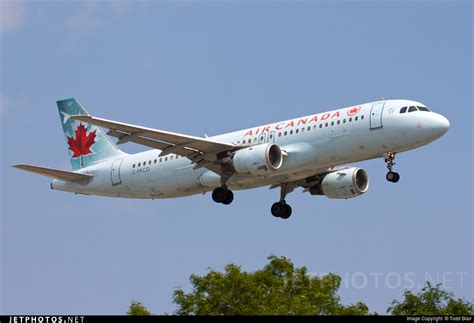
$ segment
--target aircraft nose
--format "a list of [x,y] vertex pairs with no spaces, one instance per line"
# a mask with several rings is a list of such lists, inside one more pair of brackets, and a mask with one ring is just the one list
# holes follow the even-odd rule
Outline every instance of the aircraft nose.
[[445,134],[448,130],[450,126],[450,123],[448,119],[442,115],[441,114],[433,113],[432,115],[431,126],[432,130],[437,137],[440,137]]

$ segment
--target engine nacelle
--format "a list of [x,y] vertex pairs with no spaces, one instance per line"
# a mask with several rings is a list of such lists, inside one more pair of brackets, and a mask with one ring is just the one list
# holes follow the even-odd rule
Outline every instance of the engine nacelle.
[[368,176],[366,171],[362,169],[353,167],[346,169],[333,172],[328,174],[322,179],[321,183],[311,188],[309,193],[312,195],[324,195],[329,198],[338,199],[346,199],[358,196],[364,193],[368,190],[369,182]]
[[237,173],[250,175],[264,175],[280,168],[283,162],[283,155],[279,145],[267,143],[254,146],[239,150],[234,154],[232,162],[233,166]]

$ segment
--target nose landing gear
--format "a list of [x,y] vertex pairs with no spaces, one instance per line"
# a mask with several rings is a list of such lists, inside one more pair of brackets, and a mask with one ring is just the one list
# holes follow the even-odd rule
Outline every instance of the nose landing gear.
[[386,165],[389,171],[388,172],[386,175],[386,179],[391,182],[395,183],[399,181],[400,177],[399,173],[392,171],[394,165],[395,165],[394,161],[396,153],[390,152],[389,152],[384,155]]

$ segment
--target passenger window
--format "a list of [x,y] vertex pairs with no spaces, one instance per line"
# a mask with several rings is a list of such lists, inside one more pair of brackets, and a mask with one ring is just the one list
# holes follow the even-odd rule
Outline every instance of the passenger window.
[[257,138],[254,138],[254,142],[257,142]]
[[304,132],[305,130],[305,128],[301,128],[301,132]]
[[159,158],[159,162],[161,163],[162,162],[162,158]]
[[337,125],[341,124],[340,123],[340,120],[337,120]]
[[168,157],[165,157],[165,161],[169,160],[168,159]]
[[349,122],[352,122],[352,117],[350,117],[349,120]]
[[400,113],[406,113],[408,107],[404,106],[406,107],[402,107],[400,110]]
[[358,116],[356,116],[355,119],[355,121],[358,121]]
[[287,135],[287,131],[285,131],[284,134],[285,137]]
[[133,163],[132,168],[135,168],[136,165],[134,164]]
[[151,164],[151,160],[147,163],[150,165]]
[[328,123],[325,123],[325,127],[328,127]]
[[299,133],[299,129],[296,129],[295,132],[298,133]]
[[138,167],[140,167],[141,163],[138,163]]
[[346,119],[343,119],[343,123],[346,123]]
[[172,160],[174,156],[172,154],[170,157],[170,160]]
[[272,139],[273,138],[273,134],[270,134],[269,138]]
[[155,159],[154,162],[155,165],[157,163],[157,159]]
[[290,130],[290,135],[294,134],[293,133],[293,130]]
[[310,131],[312,129],[310,128],[312,127],[308,126],[307,131]]
[[281,132],[279,132],[278,135],[278,137],[281,137]]
[[322,124],[321,125],[320,123],[319,128],[322,128]]
[[364,115],[362,115],[361,118],[362,121],[364,119]]
[[335,126],[333,125],[335,124],[333,120],[331,123],[331,126]]
[[417,108],[414,106],[410,106],[408,110],[408,112],[412,112],[417,111]]

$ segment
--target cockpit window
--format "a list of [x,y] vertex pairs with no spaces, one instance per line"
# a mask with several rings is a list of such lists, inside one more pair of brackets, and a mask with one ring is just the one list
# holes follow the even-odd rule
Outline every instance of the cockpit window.
[[408,110],[408,112],[412,112],[417,111],[417,108],[414,106],[410,106]]
[[404,106],[406,107],[403,107],[401,108],[400,113],[406,113],[406,111],[408,107]]
[[431,112],[427,107],[419,106],[417,106],[418,110],[422,111]]

